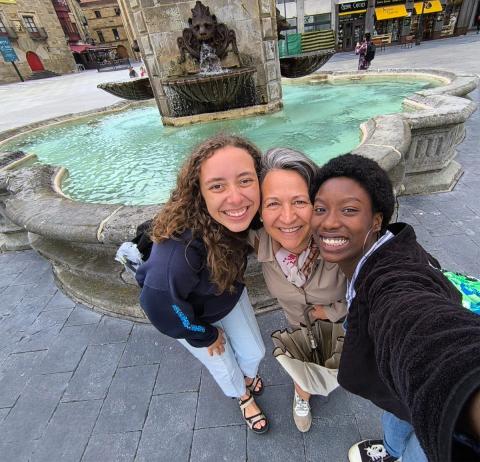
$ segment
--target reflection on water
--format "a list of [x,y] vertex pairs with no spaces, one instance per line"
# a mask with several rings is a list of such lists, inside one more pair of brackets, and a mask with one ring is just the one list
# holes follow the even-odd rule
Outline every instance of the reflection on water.
[[2,151],[20,149],[37,155],[42,163],[65,166],[70,172],[62,187],[65,193],[76,199],[95,203],[153,204],[165,201],[176,179],[176,174],[184,158],[195,144],[219,132],[233,133],[250,138],[263,150],[276,146],[287,146],[303,151],[320,164],[333,157],[346,152],[358,145],[360,137],[359,124],[376,115],[400,112],[402,99],[417,90],[427,88],[431,83],[424,81],[409,82],[396,80],[392,82],[352,83],[341,85],[289,85],[283,87],[284,110],[274,114],[227,121],[219,121],[177,128],[162,126],[157,109],[152,107],[135,109],[96,118],[79,123],[63,125],[32,134],[2,147]]

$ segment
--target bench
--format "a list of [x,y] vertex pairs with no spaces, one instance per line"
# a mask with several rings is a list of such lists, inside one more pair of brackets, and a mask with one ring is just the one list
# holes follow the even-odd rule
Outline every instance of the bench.
[[372,41],[378,49],[383,50],[385,50],[386,45],[390,45],[392,39],[391,34],[383,34],[381,35],[377,35],[372,37]]

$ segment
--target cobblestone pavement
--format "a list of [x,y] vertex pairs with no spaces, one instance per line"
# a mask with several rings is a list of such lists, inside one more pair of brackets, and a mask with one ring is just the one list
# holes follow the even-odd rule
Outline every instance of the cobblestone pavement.
[[[99,315],[75,303],[56,289],[48,263],[31,251],[0,254],[0,460],[8,462],[121,461],[267,461],[272,460],[291,461],[344,462],[349,445],[363,438],[380,436],[379,410],[367,402],[338,388],[327,398],[312,399],[314,419],[311,431],[301,435],[295,428],[291,417],[292,383],[268,354],[260,371],[267,385],[266,392],[257,400],[271,419],[271,430],[265,435],[255,435],[247,431],[235,402],[223,396],[207,372],[174,341],[161,335],[152,326]],[[453,192],[401,198],[400,218],[414,225],[420,240],[447,268],[465,271],[479,278],[480,236],[480,202],[474,198],[480,191],[480,160],[477,156],[480,144],[480,113],[476,112],[467,125],[467,136],[459,148],[458,159],[466,171]],[[283,314],[278,311],[258,317],[268,350],[272,349],[268,333],[285,325]],[[397,60],[404,53],[393,49],[390,56]],[[471,95],[475,101],[480,102],[478,90]],[[412,57],[417,52],[415,48],[406,52]],[[338,62],[352,60],[340,56]]]

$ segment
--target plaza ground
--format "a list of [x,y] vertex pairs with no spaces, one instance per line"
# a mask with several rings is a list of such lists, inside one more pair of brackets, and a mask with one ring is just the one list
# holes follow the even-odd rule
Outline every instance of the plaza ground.
[[[145,461],[280,461],[344,462],[350,445],[363,438],[380,437],[379,408],[338,388],[327,398],[312,398],[314,420],[311,431],[303,435],[296,430],[291,415],[293,388],[290,380],[268,352],[260,372],[266,383],[266,392],[257,400],[272,422],[269,433],[259,436],[247,431],[235,402],[223,396],[206,371],[176,342],[161,335],[152,326],[99,315],[75,303],[61,293],[54,284],[49,264],[32,251],[0,253],[0,459],[10,462]],[[399,219],[413,224],[421,243],[449,269],[462,271],[480,277],[480,202],[474,198],[480,194],[480,114],[478,110],[468,122],[466,138],[458,148],[458,160],[466,170],[453,192],[401,198]],[[101,81],[128,79],[127,71],[99,74],[95,70],[44,80],[0,86],[1,117],[0,132],[47,118],[99,108],[120,100],[96,88]],[[480,37],[475,34],[428,43],[409,49],[397,47],[377,52],[372,68],[433,68],[480,74]],[[286,325],[282,312],[277,311],[257,317],[269,353],[272,349],[269,333]],[[325,66],[326,70],[356,68],[356,57],[351,54],[338,54]],[[477,90],[469,96],[479,104],[480,94]]]

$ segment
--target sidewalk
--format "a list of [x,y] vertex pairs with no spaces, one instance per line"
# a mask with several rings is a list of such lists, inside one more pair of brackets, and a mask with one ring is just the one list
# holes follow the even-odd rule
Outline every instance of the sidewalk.
[[[327,398],[312,398],[314,420],[310,433],[302,434],[295,429],[291,415],[293,384],[268,353],[260,372],[266,382],[266,391],[258,400],[271,422],[270,432],[259,436],[247,431],[235,402],[223,396],[206,371],[176,342],[159,334],[152,326],[99,315],[71,301],[55,287],[49,264],[32,251],[0,253],[0,460],[16,462],[94,462],[219,461],[346,462],[349,446],[363,438],[381,437],[378,408],[338,388]],[[400,198],[400,218],[414,225],[422,244],[437,257],[446,268],[480,276],[480,205],[476,198],[480,193],[480,114],[478,110],[468,122],[466,139],[459,147],[458,160],[466,171],[452,193]],[[54,111],[71,112],[78,106],[99,104],[98,90],[93,90],[97,75],[85,73],[41,81],[0,87],[4,123],[22,125],[30,117],[51,116]],[[417,48],[388,50],[377,54],[375,65],[410,67],[411,61],[423,67],[434,66],[436,52],[441,52],[445,69],[480,72],[480,62],[462,62],[472,50],[478,57],[480,41],[467,37],[423,44]],[[286,325],[282,312],[276,311],[257,318],[269,353],[272,349],[269,333]],[[328,63],[328,69],[355,65],[356,56],[339,55]],[[50,104],[45,92],[53,88],[58,91]],[[107,99],[118,100],[102,91],[102,106]],[[478,90],[470,95],[479,104],[480,94]],[[31,107],[30,115],[21,113]]]

